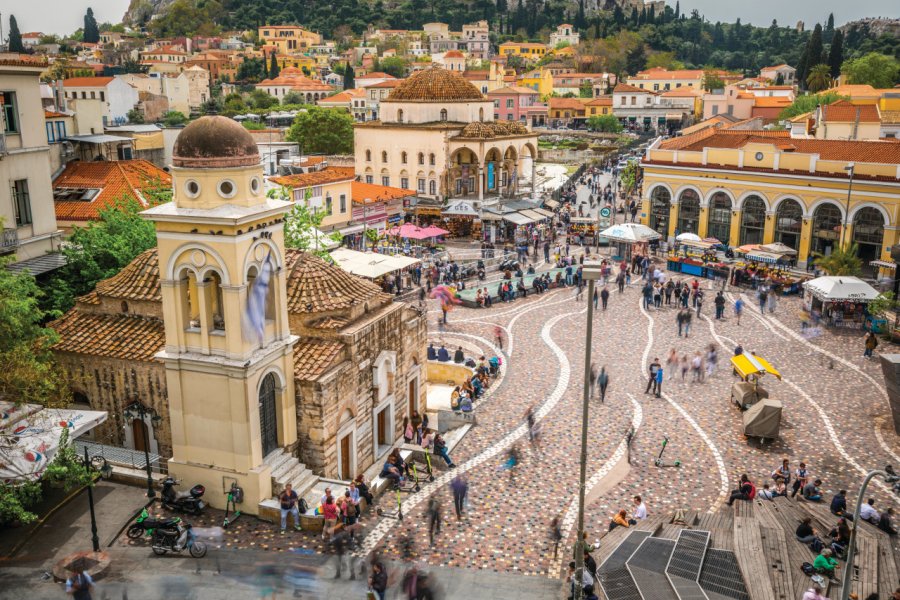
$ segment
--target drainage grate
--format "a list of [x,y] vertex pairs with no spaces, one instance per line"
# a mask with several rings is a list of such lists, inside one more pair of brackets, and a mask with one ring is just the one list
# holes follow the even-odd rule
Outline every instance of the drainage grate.
[[600,575],[600,583],[607,600],[643,600],[629,570],[624,565],[614,569],[611,569]]
[[708,546],[710,535],[708,531],[682,530],[680,534],[665,573],[671,576],[676,576],[688,580],[696,581],[699,576],[704,555]]
[[677,600],[677,596],[665,575],[665,570],[676,543],[672,540],[660,538],[647,538],[627,562],[627,566],[642,597],[647,600]]
[[626,562],[634,552],[646,538],[650,536],[650,532],[646,531],[633,531],[626,537],[604,561],[598,568],[598,574],[608,570],[612,570],[624,567]]
[[751,600],[740,572],[739,566],[733,552],[725,550],[711,548],[707,552],[700,574],[699,582],[702,589],[719,595],[732,600]]

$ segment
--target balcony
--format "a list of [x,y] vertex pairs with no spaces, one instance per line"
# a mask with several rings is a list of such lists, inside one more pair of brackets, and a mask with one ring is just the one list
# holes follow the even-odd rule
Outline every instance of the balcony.
[[0,254],[4,254],[13,252],[19,247],[19,241],[17,231],[15,228],[3,228],[0,232]]

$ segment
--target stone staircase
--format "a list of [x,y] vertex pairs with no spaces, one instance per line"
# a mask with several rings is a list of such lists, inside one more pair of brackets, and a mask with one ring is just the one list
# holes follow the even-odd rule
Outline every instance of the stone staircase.
[[295,457],[282,449],[267,456],[264,462],[271,467],[271,471],[273,490],[273,495],[277,497],[289,482],[292,486],[293,490],[301,497],[318,482],[319,477],[316,475]]

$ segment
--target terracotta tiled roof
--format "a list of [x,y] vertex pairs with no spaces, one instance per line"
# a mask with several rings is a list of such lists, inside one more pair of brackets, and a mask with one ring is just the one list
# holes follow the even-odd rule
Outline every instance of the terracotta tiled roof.
[[[668,79],[672,80],[679,79],[702,79],[704,75],[704,70],[689,70],[685,69],[679,70],[670,70],[660,67],[653,68],[638,72],[634,77],[636,79],[648,80],[663,79]],[[718,76],[727,78],[740,77],[740,74],[721,70],[713,70],[712,72]]]
[[760,71],[771,70],[776,70],[785,67],[791,67],[788,65],[783,63],[774,66],[764,67],[760,69]]
[[321,170],[308,173],[291,175],[271,178],[270,181],[279,185],[295,188],[302,188],[355,179],[354,167],[328,167]]
[[63,79],[63,87],[104,87],[114,80],[114,77],[74,77],[74,78]]
[[476,121],[466,125],[457,137],[461,138],[478,139],[489,139],[514,135],[523,135],[529,133],[525,125],[517,121],[494,121],[485,123]]
[[590,100],[585,104],[588,106],[612,106],[612,96],[600,96]]
[[624,83],[617,83],[613,90],[613,93],[648,93],[652,94],[653,92],[649,90],[644,89]]
[[341,329],[349,323],[349,318],[344,318],[329,316],[318,321],[314,324],[315,328],[322,329]]
[[57,351],[115,358],[125,360],[149,361],[165,346],[164,323],[159,319],[141,317],[127,314],[103,314],[85,313],[76,309],[70,311],[63,317],[51,323],[50,327],[57,331],[61,340],[53,346],[53,350]]
[[371,72],[364,75],[354,78],[357,80],[374,79],[385,79],[392,80],[397,78],[387,73],[383,72]]
[[4,53],[0,59],[0,66],[8,66],[45,67],[49,64],[45,56],[35,56],[23,54],[16,54]]
[[822,107],[822,114],[826,122],[840,122],[849,123],[858,121],[862,123],[882,122],[876,105],[853,105],[849,101],[843,100]]
[[416,191],[409,189],[399,188],[361,182],[357,181],[352,181],[352,201],[363,204],[374,201],[385,201],[415,195]]
[[161,186],[166,187],[171,185],[171,176],[145,159],[138,160],[120,161],[70,162],[53,183],[54,190],[71,189],[98,189],[102,190],[91,201],[63,200],[54,202],[57,219],[65,221],[85,221],[98,219],[100,209],[111,206],[118,200],[128,195],[146,207],[150,205],[144,196],[144,192]]
[[770,108],[786,107],[793,103],[789,97],[781,97],[773,96],[771,97],[756,97],[754,103],[755,107]]
[[461,52],[457,50],[450,50],[446,52],[445,51],[444,57],[447,58],[464,58],[464,54]]
[[688,87],[681,88],[677,88],[673,90],[666,91],[661,94],[664,97],[698,97],[703,95],[703,91]]
[[306,381],[314,380],[333,366],[335,359],[339,357],[343,350],[344,343],[337,341],[308,340],[297,343],[294,347],[294,376],[297,380]]
[[364,90],[358,89],[351,89],[349,90],[345,90],[337,94],[318,100],[317,103],[320,104],[324,103],[329,104],[334,104],[349,103],[355,98],[363,97],[365,94]]
[[585,103],[583,103],[576,98],[565,98],[551,97],[549,100],[549,108],[553,110],[557,109],[568,110],[579,110],[583,111],[585,108]]
[[257,84],[257,88],[271,86],[290,86],[292,90],[311,91],[333,91],[332,87],[322,82],[313,80],[308,77],[301,75],[294,75],[286,76],[282,75],[273,79],[266,79]]
[[100,297],[107,297],[119,299],[161,302],[157,248],[152,248],[140,254],[117,274],[110,278],[100,281],[97,285],[94,293]]
[[369,281],[350,274],[338,267],[327,263],[317,256],[297,250],[287,250],[285,257],[289,273],[287,285],[287,304],[288,312],[294,314],[311,314],[345,310],[362,303],[369,303],[374,307],[391,301],[392,297],[382,291],[380,287]]
[[70,116],[63,113],[52,111],[45,110],[44,112],[45,118],[60,118]]
[[408,78],[389,95],[388,100],[395,101],[414,101],[435,102],[458,101],[472,101],[485,100],[485,98],[477,88],[459,74],[439,67],[432,67],[416,72]]
[[535,90],[527,87],[519,86],[505,86],[505,87],[489,91],[487,95],[490,96],[521,95],[535,95],[539,93]]
[[366,89],[381,88],[388,88],[392,89],[397,87],[401,85],[406,79],[390,79],[375,84],[362,86]]

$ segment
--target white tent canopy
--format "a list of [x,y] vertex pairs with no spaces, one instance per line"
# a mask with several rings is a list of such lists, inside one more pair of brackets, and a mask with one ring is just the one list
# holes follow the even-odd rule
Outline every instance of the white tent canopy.
[[339,246],[341,242],[332,237],[333,234],[326,233],[312,226],[309,230],[302,232],[301,237],[306,241],[308,250],[330,250]]
[[610,240],[615,241],[632,243],[639,242],[646,242],[661,238],[660,234],[654,230],[642,224],[636,223],[624,223],[614,225],[599,233],[600,235]]
[[878,297],[879,292],[863,281],[855,277],[849,276],[824,276],[805,282],[803,285],[815,298],[823,302],[838,302],[842,301],[863,302],[869,302]]
[[8,481],[12,482],[39,479],[47,466],[56,455],[63,429],[67,427],[70,442],[107,420],[107,411],[88,411],[69,409],[52,409],[32,404],[17,405],[3,400],[0,404],[0,481]]
[[361,252],[345,248],[338,248],[330,253],[331,257],[339,267],[352,274],[371,279],[408,267],[421,262],[419,259],[409,257],[401,255],[389,255],[370,252]]
[[676,241],[683,242],[693,241],[696,242],[701,241],[702,237],[701,239],[698,234],[687,232],[686,233],[682,233],[675,237]]

